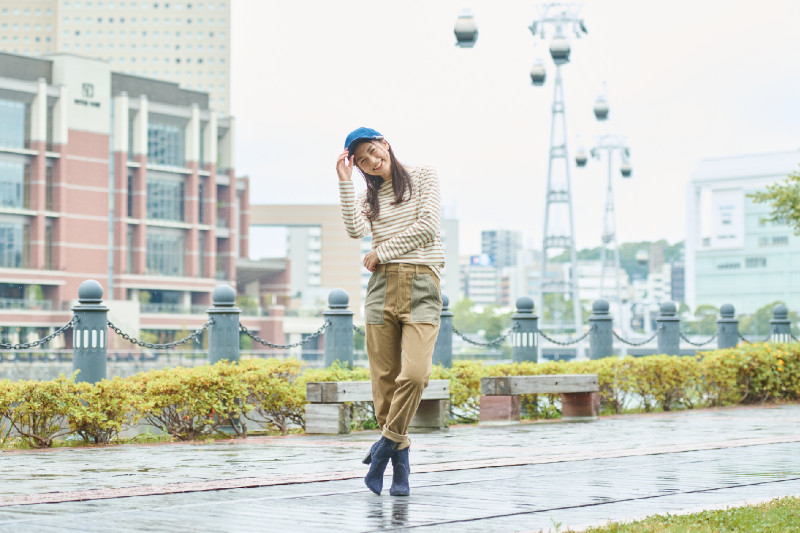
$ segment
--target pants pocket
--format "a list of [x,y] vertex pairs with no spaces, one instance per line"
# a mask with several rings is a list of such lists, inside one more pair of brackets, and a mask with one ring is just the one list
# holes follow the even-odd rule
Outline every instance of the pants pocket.
[[385,272],[378,271],[373,273],[368,284],[365,305],[365,324],[382,325],[384,322],[383,315],[386,299],[387,277]]
[[427,274],[416,274],[412,281],[411,294],[410,317],[410,322],[424,322],[438,325],[440,320],[442,305],[438,280],[433,275]]

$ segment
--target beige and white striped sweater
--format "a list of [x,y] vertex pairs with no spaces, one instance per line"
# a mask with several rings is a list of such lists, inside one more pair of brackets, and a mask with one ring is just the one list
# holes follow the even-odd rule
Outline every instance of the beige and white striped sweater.
[[441,278],[441,271],[445,261],[444,252],[440,236],[440,188],[436,171],[429,167],[422,166],[407,168],[412,185],[412,197],[396,205],[391,205],[394,200],[394,192],[390,181],[382,184],[378,192],[380,211],[378,218],[371,222],[366,218],[366,190],[356,197],[352,181],[339,181],[341,207],[346,231],[351,238],[361,238],[372,233],[372,249],[376,251],[380,263],[395,262],[429,265]]

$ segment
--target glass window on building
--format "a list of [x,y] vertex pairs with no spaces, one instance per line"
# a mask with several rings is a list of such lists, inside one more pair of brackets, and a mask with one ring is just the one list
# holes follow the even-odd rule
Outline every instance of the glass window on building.
[[150,174],[147,181],[147,218],[157,220],[184,221],[184,191],[185,185],[182,181],[159,179]]
[[53,190],[54,172],[53,161],[49,159],[46,164],[45,171],[45,209],[49,211],[54,211],[53,198]]
[[148,125],[148,162],[161,165],[184,167],[185,165],[184,152],[185,148],[185,132],[184,127],[167,124],[153,122]]
[[198,186],[198,223],[203,224],[205,219],[204,213],[205,207],[205,197],[204,199],[205,191],[205,182],[200,179]]
[[134,233],[135,229],[132,225],[127,227],[126,246],[126,273],[133,273],[133,262],[134,240]]
[[53,233],[53,219],[47,219],[45,225],[45,269],[52,269],[53,266],[52,261]]
[[11,208],[23,208],[27,207],[27,193],[30,170],[30,166],[22,161],[14,161],[0,160],[0,207]]
[[127,217],[134,217],[134,195],[135,191],[134,188],[135,178],[134,171],[130,170],[129,169],[127,179]]
[[28,247],[28,228],[27,224],[0,221],[0,267],[11,268],[23,268],[27,267]]
[[206,272],[204,266],[205,255],[206,237],[206,233],[202,231],[198,231],[198,277],[206,277]]
[[25,103],[0,98],[0,146],[11,148],[25,148],[28,121],[29,121],[27,106]]
[[184,275],[185,239],[182,231],[161,231],[155,232],[149,229],[146,240],[146,267],[148,275],[180,276]]

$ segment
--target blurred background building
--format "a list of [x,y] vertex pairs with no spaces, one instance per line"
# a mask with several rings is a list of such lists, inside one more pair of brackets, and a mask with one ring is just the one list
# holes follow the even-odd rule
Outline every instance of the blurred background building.
[[724,303],[733,303],[737,313],[751,313],[768,303],[780,300],[790,309],[800,308],[800,239],[788,226],[764,221],[770,210],[769,205],[755,203],[746,195],[762,190],[768,185],[783,181],[800,165],[800,150],[699,160],[687,188],[686,292],[687,301],[692,308],[706,303],[717,307]]
[[176,82],[183,88],[207,92],[209,108],[229,113],[230,108],[230,1],[185,2],[40,0],[36,1],[0,0],[0,51],[36,57],[61,53],[67,53],[106,60],[114,71]]

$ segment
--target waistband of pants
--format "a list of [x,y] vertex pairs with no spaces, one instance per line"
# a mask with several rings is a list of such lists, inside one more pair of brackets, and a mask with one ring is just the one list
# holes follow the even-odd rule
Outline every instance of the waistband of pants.
[[429,266],[421,264],[391,262],[389,263],[380,264],[376,266],[375,272],[413,272],[416,274],[422,273],[435,274],[433,270]]

